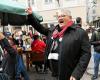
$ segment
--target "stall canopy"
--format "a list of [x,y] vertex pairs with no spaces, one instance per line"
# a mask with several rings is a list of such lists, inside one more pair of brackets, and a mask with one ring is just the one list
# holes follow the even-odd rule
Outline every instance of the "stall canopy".
[[[1,25],[9,25],[7,24],[14,25],[26,25],[24,24],[28,25],[29,23],[27,21],[27,12],[26,14],[25,9],[28,7],[26,6],[25,5],[25,4],[10,0],[0,0],[0,13]],[[33,12],[33,15],[35,15],[38,21],[39,19],[40,23],[42,20],[43,22],[43,20],[42,16],[38,15],[38,13],[37,12]]]
[[12,25],[20,25],[18,26],[23,25],[29,25],[28,21],[27,20],[27,16],[23,15],[19,15],[10,13],[4,13],[0,12],[1,25],[5,26],[9,24]]

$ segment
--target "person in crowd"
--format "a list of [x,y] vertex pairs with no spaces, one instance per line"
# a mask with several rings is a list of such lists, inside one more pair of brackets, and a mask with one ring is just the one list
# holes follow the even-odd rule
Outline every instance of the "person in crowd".
[[21,80],[19,79],[24,78],[24,80],[30,80],[29,77],[29,75],[28,74],[25,66],[21,55],[19,54],[21,53],[17,53],[20,51],[17,50],[17,46],[15,42],[12,40],[15,40],[11,37],[13,36],[10,36],[7,38],[10,45],[12,47],[16,50],[16,80]]
[[4,51],[3,55],[2,53],[3,57],[2,64],[1,68],[3,68],[4,73],[8,74],[10,80],[15,80],[16,78],[15,79],[16,73],[15,67],[16,65],[16,53],[15,55],[16,52],[10,45],[8,41],[2,33],[0,31],[0,44],[2,48]]
[[34,34],[33,37],[34,40],[33,41],[31,44],[31,47],[32,51],[37,53],[44,54],[46,46],[45,42],[42,40],[41,41],[38,34]]
[[92,33],[96,30],[95,29],[91,27],[87,28],[89,29],[86,29],[87,34],[88,32],[89,40],[91,40]]
[[94,46],[94,75],[92,76],[92,80],[94,80],[98,78],[99,65],[100,61],[100,27],[98,30],[93,32],[90,42],[92,43],[90,44]]
[[82,18],[81,17],[77,17],[76,20],[76,24],[80,27],[82,27]]
[[24,80],[30,80],[28,75],[23,61],[20,55],[18,54],[16,45],[13,41],[13,38],[10,36],[6,38],[5,37],[1,32],[0,35],[0,44],[5,53],[4,52],[3,57],[2,64],[3,62],[2,67],[4,70],[3,71],[8,74],[8,75],[10,79],[11,80],[20,80],[21,79],[20,75],[22,75],[23,78],[24,76]]
[[15,44],[20,47],[23,47],[23,43],[22,36],[23,35],[15,36],[15,34],[12,34],[12,37]]
[[[57,12],[57,16],[58,24],[51,32],[51,29],[45,28],[41,25],[34,15],[32,15],[32,8],[30,8],[26,9],[26,10],[29,15],[28,16],[28,20],[33,27],[39,32],[47,36],[47,44],[46,55],[49,55],[49,53],[55,53],[56,56],[51,59],[53,59],[54,58],[58,63],[58,66],[56,65],[56,68],[53,67],[55,67],[54,65],[52,66],[53,70],[56,69],[58,67],[58,78],[60,80],[80,80],[80,79],[83,75],[87,67],[90,60],[91,54],[91,50],[88,36],[86,32],[80,27],[76,26],[72,20],[71,12],[69,10],[63,9],[62,9]],[[58,61],[57,60],[57,55],[58,57]],[[57,54],[58,52],[58,56]]]
[[[33,36],[33,40],[34,39],[32,43],[31,42],[31,47],[33,54],[39,54],[37,55],[41,54],[40,55],[45,53],[46,44],[45,43],[43,40],[40,40],[39,36],[36,32]],[[42,71],[42,63],[41,62],[37,62],[37,64],[35,66],[37,73],[38,71],[39,66]]]
[[17,43],[17,45],[21,47],[23,47],[23,44],[22,35],[20,35],[17,40],[18,45]]

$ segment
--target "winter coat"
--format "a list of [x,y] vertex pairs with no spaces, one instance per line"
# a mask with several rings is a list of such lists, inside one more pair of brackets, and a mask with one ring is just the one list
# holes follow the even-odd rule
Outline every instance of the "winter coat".
[[5,38],[1,40],[0,39],[0,44],[3,50],[4,48],[7,52],[7,53],[4,57],[2,64],[3,69],[4,67],[4,72],[8,74],[10,79],[11,80],[15,80],[15,73],[16,69],[15,71],[16,59],[16,52],[10,45],[7,39]]
[[[69,80],[71,76],[75,77],[77,79],[75,80],[79,80],[81,78],[85,71],[89,62],[91,56],[91,52],[90,48],[89,39],[87,34],[82,28],[78,27],[74,24],[68,28],[65,32],[63,36],[62,42],[61,43],[59,47],[60,47],[59,52],[59,65],[58,63],[59,69],[59,80]],[[51,39],[52,33],[53,31],[49,29],[45,28],[36,20],[35,16],[29,15],[28,18],[28,20],[33,27],[41,33],[47,36],[47,44],[46,55],[48,55],[49,54],[52,41]]]
[[99,53],[100,53],[100,32],[96,31],[95,30],[91,37],[91,41],[90,39],[91,45],[95,46],[94,47],[94,50]]
[[31,48],[33,52],[43,54],[45,52],[46,44],[44,43],[45,42],[39,39],[34,40],[31,44]]

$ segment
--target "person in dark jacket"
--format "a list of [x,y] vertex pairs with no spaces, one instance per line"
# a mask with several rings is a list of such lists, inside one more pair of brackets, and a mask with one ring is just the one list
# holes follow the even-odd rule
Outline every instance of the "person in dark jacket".
[[91,43],[94,47],[94,75],[92,77],[93,80],[98,78],[99,65],[100,61],[100,29],[97,30],[99,31],[94,31],[94,33],[93,33],[90,41]]
[[3,71],[8,74],[9,78],[9,80],[20,80],[20,76],[21,74],[24,78],[24,80],[30,80],[28,75],[23,61],[20,55],[18,55],[18,53],[15,47],[13,41],[12,43],[12,39],[9,38],[8,41],[2,33],[0,33],[0,44],[3,50],[4,50],[8,53],[4,54],[6,53],[3,54],[4,58],[2,61],[4,61],[2,63],[2,67],[4,70]]
[[76,24],[80,27],[82,27],[82,18],[81,17],[77,17],[76,20]]
[[[29,76],[26,69],[24,62],[21,55],[20,56],[18,52],[20,51],[17,50],[17,46],[15,42],[12,40],[14,40],[10,35],[7,39],[11,47],[13,47],[16,51],[16,80],[20,80],[23,76],[24,80],[30,80],[29,77]],[[15,53],[14,52],[14,54],[15,54]]]
[[15,80],[16,72],[15,68],[16,62],[16,52],[10,45],[8,41],[2,33],[0,33],[0,44],[3,50],[5,49],[7,52],[7,54],[3,54],[4,57],[2,61],[4,61],[2,63],[2,67],[4,70],[3,71],[8,74],[8,75],[10,79],[11,80]]
[[[63,9],[59,10],[57,13],[58,25],[54,28],[56,29],[50,30],[52,29],[45,28],[41,25],[34,15],[32,15],[32,10],[33,9],[29,8],[26,10],[29,15],[28,16],[28,20],[33,27],[41,33],[47,36],[47,44],[46,55],[48,55],[49,54],[51,50],[55,53],[58,53],[58,64],[59,62],[58,67],[59,67],[58,70],[59,71],[58,74],[58,79],[61,80],[79,80],[83,75],[87,67],[91,56],[91,52],[89,40],[87,33],[80,27],[77,27],[71,19],[71,15],[70,11]],[[53,42],[55,44],[50,44]]]

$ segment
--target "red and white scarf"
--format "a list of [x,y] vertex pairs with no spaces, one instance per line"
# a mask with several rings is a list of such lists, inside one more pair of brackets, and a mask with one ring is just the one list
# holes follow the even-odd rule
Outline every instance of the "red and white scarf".
[[53,39],[63,37],[64,32],[69,28],[67,27],[70,27],[73,23],[73,21],[69,21],[67,24],[67,25],[61,27],[61,29],[62,29],[59,33],[58,30],[54,30],[53,35],[52,34]]

